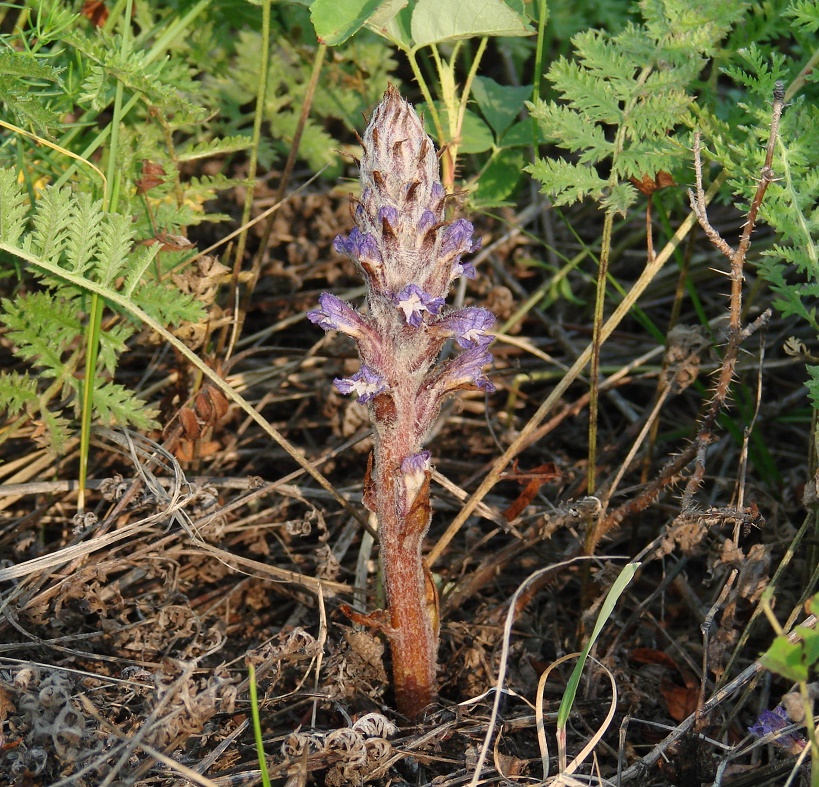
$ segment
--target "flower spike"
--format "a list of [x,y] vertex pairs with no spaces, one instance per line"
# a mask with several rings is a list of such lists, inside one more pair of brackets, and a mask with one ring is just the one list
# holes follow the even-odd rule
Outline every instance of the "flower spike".
[[[360,162],[361,195],[354,211],[355,228],[334,240],[335,250],[355,260],[367,285],[366,317],[337,297],[325,292],[308,318],[325,330],[339,330],[356,340],[362,365],[354,375],[334,380],[337,389],[368,405],[375,435],[368,499],[379,520],[380,551],[390,620],[389,635],[398,708],[407,716],[415,719],[436,696],[438,634],[436,588],[422,560],[422,543],[431,521],[430,483],[432,476],[430,451],[424,448],[444,399],[456,390],[495,390],[483,370],[493,359],[488,349],[494,317],[489,311],[472,306],[444,314],[445,298],[455,277],[475,277],[475,266],[460,259],[480,247],[472,223],[463,218],[446,221],[446,192],[440,181],[438,156],[413,107],[391,86],[374,112],[361,141],[363,150]],[[445,362],[438,358],[449,336],[461,353]]]

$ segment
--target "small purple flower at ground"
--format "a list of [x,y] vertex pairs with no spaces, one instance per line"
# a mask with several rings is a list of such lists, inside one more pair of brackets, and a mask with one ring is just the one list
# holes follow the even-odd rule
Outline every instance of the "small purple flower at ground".
[[388,388],[386,380],[366,365],[362,364],[361,368],[349,378],[335,378],[334,383],[337,389],[343,394],[356,393],[357,401],[362,404],[371,401],[374,397]]
[[[755,724],[749,727],[748,731],[757,737],[762,737],[776,733],[792,725],[785,708],[781,705],[777,705],[773,710],[766,709],[761,712]],[[798,754],[804,749],[806,742],[802,736],[794,733],[776,735],[771,742],[776,746],[785,749],[792,755]]]

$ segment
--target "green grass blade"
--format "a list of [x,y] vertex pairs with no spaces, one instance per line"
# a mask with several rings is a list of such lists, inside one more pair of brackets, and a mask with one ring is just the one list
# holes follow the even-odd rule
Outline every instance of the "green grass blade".
[[592,633],[578,660],[566,687],[558,713],[557,724],[558,734],[561,734],[565,727],[572,708],[582,674],[587,658],[602,629],[610,617],[615,605],[641,564],[637,563],[629,563],[622,570],[620,574],[610,589],[603,603]]
[[259,710],[255,676],[255,669],[253,665],[249,663],[248,667],[249,673],[249,688],[251,707],[251,711],[255,743],[260,768],[263,787],[271,787],[271,785],[264,752]]

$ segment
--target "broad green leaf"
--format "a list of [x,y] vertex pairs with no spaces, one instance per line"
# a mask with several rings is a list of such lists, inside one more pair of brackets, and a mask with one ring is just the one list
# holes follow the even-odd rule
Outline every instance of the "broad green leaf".
[[411,33],[416,48],[448,41],[487,36],[527,36],[536,31],[519,15],[501,0],[418,0],[412,15]]
[[491,149],[493,145],[493,136],[491,131],[487,125],[475,114],[467,110],[464,118],[460,143],[459,152],[463,154],[471,154],[480,153]]
[[483,115],[495,133],[499,137],[509,128],[524,108],[524,102],[531,97],[532,90],[530,86],[517,87],[501,85],[489,77],[477,77],[473,85],[472,93]]
[[523,172],[524,157],[522,152],[515,150],[504,150],[496,157],[482,173],[476,190],[473,196],[473,201],[476,207],[484,208],[501,206],[513,191],[518,183]]
[[814,629],[803,626],[797,626],[796,631],[802,638],[802,645],[806,662],[809,667],[815,666],[819,660],[819,632]]
[[760,659],[760,663],[768,669],[794,682],[807,681],[808,677],[808,669],[805,660],[805,653],[801,643],[790,643],[785,635],[776,637],[769,649]]
[[322,43],[332,46],[341,44],[361,29],[373,16],[378,14],[382,4],[382,0],[315,0],[310,9],[311,17],[318,38]]
[[381,35],[401,49],[409,51],[412,47],[411,23],[413,8],[407,4],[404,4],[397,14],[394,15],[387,24],[380,28],[375,25],[375,20],[378,15],[374,18],[372,23],[368,23],[371,28],[377,33]]
[[[467,110],[465,114],[459,141],[459,153],[470,154],[485,152],[493,147],[494,138],[490,129],[475,113]],[[430,113],[424,111],[425,103],[415,107],[424,119],[427,133],[434,136],[435,131],[432,125]],[[440,115],[444,110],[442,104],[435,102]],[[442,141],[438,140],[439,146]]]
[[541,144],[546,141],[534,119],[530,117],[525,120],[520,121],[511,126],[503,135],[500,141],[500,146],[505,148],[509,147],[532,146],[534,142]]
[[367,23],[368,27],[383,35],[385,34],[381,31],[387,28],[401,11],[408,6],[409,0],[382,0],[379,8],[370,18]]

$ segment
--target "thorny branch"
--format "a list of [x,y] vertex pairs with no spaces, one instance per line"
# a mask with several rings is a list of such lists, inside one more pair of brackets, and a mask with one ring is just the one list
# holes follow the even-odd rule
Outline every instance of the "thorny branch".
[[613,510],[597,524],[593,548],[607,534],[616,528],[626,519],[646,509],[668,485],[676,481],[683,470],[692,460],[696,460],[695,468],[686,486],[683,496],[682,516],[690,507],[704,475],[707,451],[718,416],[725,406],[742,342],[770,320],[771,311],[767,310],[743,330],[741,322],[743,271],[758,213],[768,187],[774,179],[772,163],[779,125],[784,105],[784,85],[777,81],[774,93],[771,128],[765,160],[737,249],[733,249],[712,226],[707,216],[703,186],[700,135],[696,132],[693,151],[696,180],[696,191],[688,191],[692,208],[703,230],[714,246],[731,259],[730,277],[729,326],[725,350],[716,385],[695,439],[664,466],[655,479],[648,484],[641,494]]

